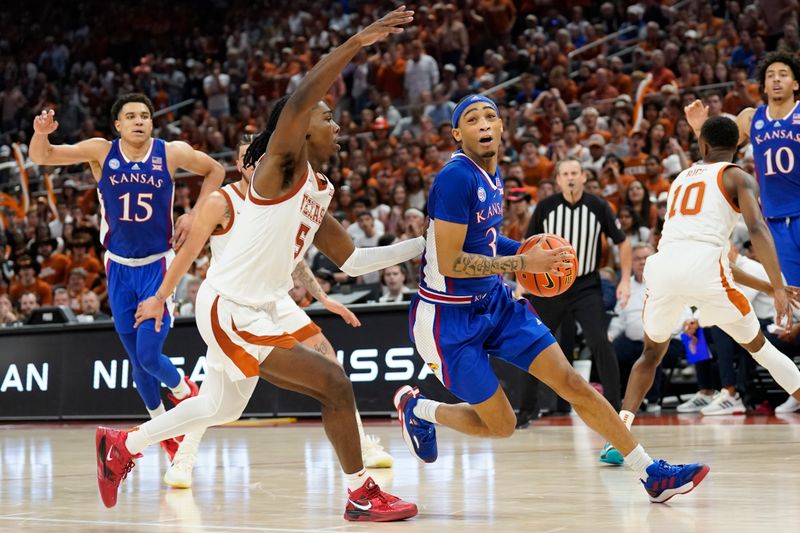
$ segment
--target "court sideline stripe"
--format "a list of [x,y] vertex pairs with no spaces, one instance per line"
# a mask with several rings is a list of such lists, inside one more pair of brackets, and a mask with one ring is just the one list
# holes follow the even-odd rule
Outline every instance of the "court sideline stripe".
[[[175,528],[185,528],[188,524],[184,524],[161,522],[127,522],[96,520],[89,520],[25,517],[12,515],[8,516],[0,516],[0,521],[12,521],[17,522],[21,525],[26,522],[35,522],[97,525],[120,526],[150,527]],[[299,533],[322,531],[339,529],[339,526],[332,528],[297,529],[248,526],[214,525],[203,524],[201,529],[244,531],[294,532]]]

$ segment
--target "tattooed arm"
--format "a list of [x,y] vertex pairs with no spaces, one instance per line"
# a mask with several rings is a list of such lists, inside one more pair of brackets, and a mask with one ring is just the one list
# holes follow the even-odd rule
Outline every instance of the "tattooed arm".
[[445,276],[459,278],[483,277],[520,271],[535,272],[549,272],[554,275],[560,276],[559,266],[567,268],[572,264],[568,262],[572,257],[567,246],[546,251],[539,245],[520,255],[494,257],[464,252],[463,247],[468,225],[453,223],[439,219],[434,221],[437,256],[440,273]]
[[330,312],[338,315],[348,324],[354,327],[360,326],[361,324],[358,318],[347,307],[328,296],[319,284],[310,268],[303,259],[298,264],[292,274],[293,279],[299,281],[314,298],[318,301]]

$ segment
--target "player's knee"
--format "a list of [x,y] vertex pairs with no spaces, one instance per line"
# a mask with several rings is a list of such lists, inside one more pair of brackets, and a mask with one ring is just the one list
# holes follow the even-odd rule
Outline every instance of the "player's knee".
[[515,432],[516,420],[512,412],[510,417],[504,417],[496,426],[492,428],[492,436],[498,438],[508,438],[512,436]]
[[322,397],[322,401],[328,405],[334,406],[352,403],[352,386],[342,367],[332,361],[327,361],[321,372],[320,387],[319,391]]

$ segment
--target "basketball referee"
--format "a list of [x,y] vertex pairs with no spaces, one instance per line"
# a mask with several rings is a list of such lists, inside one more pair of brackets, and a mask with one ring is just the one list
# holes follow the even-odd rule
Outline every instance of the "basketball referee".
[[[620,382],[618,361],[607,336],[607,326],[598,271],[601,255],[601,240],[607,236],[620,247],[621,281],[617,289],[617,298],[624,307],[630,294],[631,245],[617,223],[608,203],[600,197],[584,192],[585,177],[580,160],[569,158],[559,162],[556,167],[556,180],[562,191],[543,200],[536,206],[525,237],[543,233],[552,233],[564,237],[575,249],[578,261],[578,272],[574,284],[563,294],[548,298],[528,296],[544,324],[555,333],[565,320],[575,319],[580,323],[607,400],[618,410],[620,403]],[[525,378],[523,387],[519,421],[522,426],[538,414],[538,381]]]

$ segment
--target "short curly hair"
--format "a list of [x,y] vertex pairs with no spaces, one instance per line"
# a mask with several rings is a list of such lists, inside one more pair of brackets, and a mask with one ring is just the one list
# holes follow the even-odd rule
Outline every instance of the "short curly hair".
[[155,111],[151,100],[145,95],[141,93],[128,93],[118,98],[113,104],[110,111],[112,128],[113,127],[116,132],[116,127],[114,126],[114,122],[119,119],[119,115],[125,105],[129,103],[143,103],[149,110],[151,119],[153,118]]
[[778,50],[768,54],[759,66],[758,75],[759,87],[761,91],[765,91],[765,80],[767,68],[775,63],[783,63],[790,67],[794,80],[800,82],[800,62],[796,57],[796,56],[785,50]]

